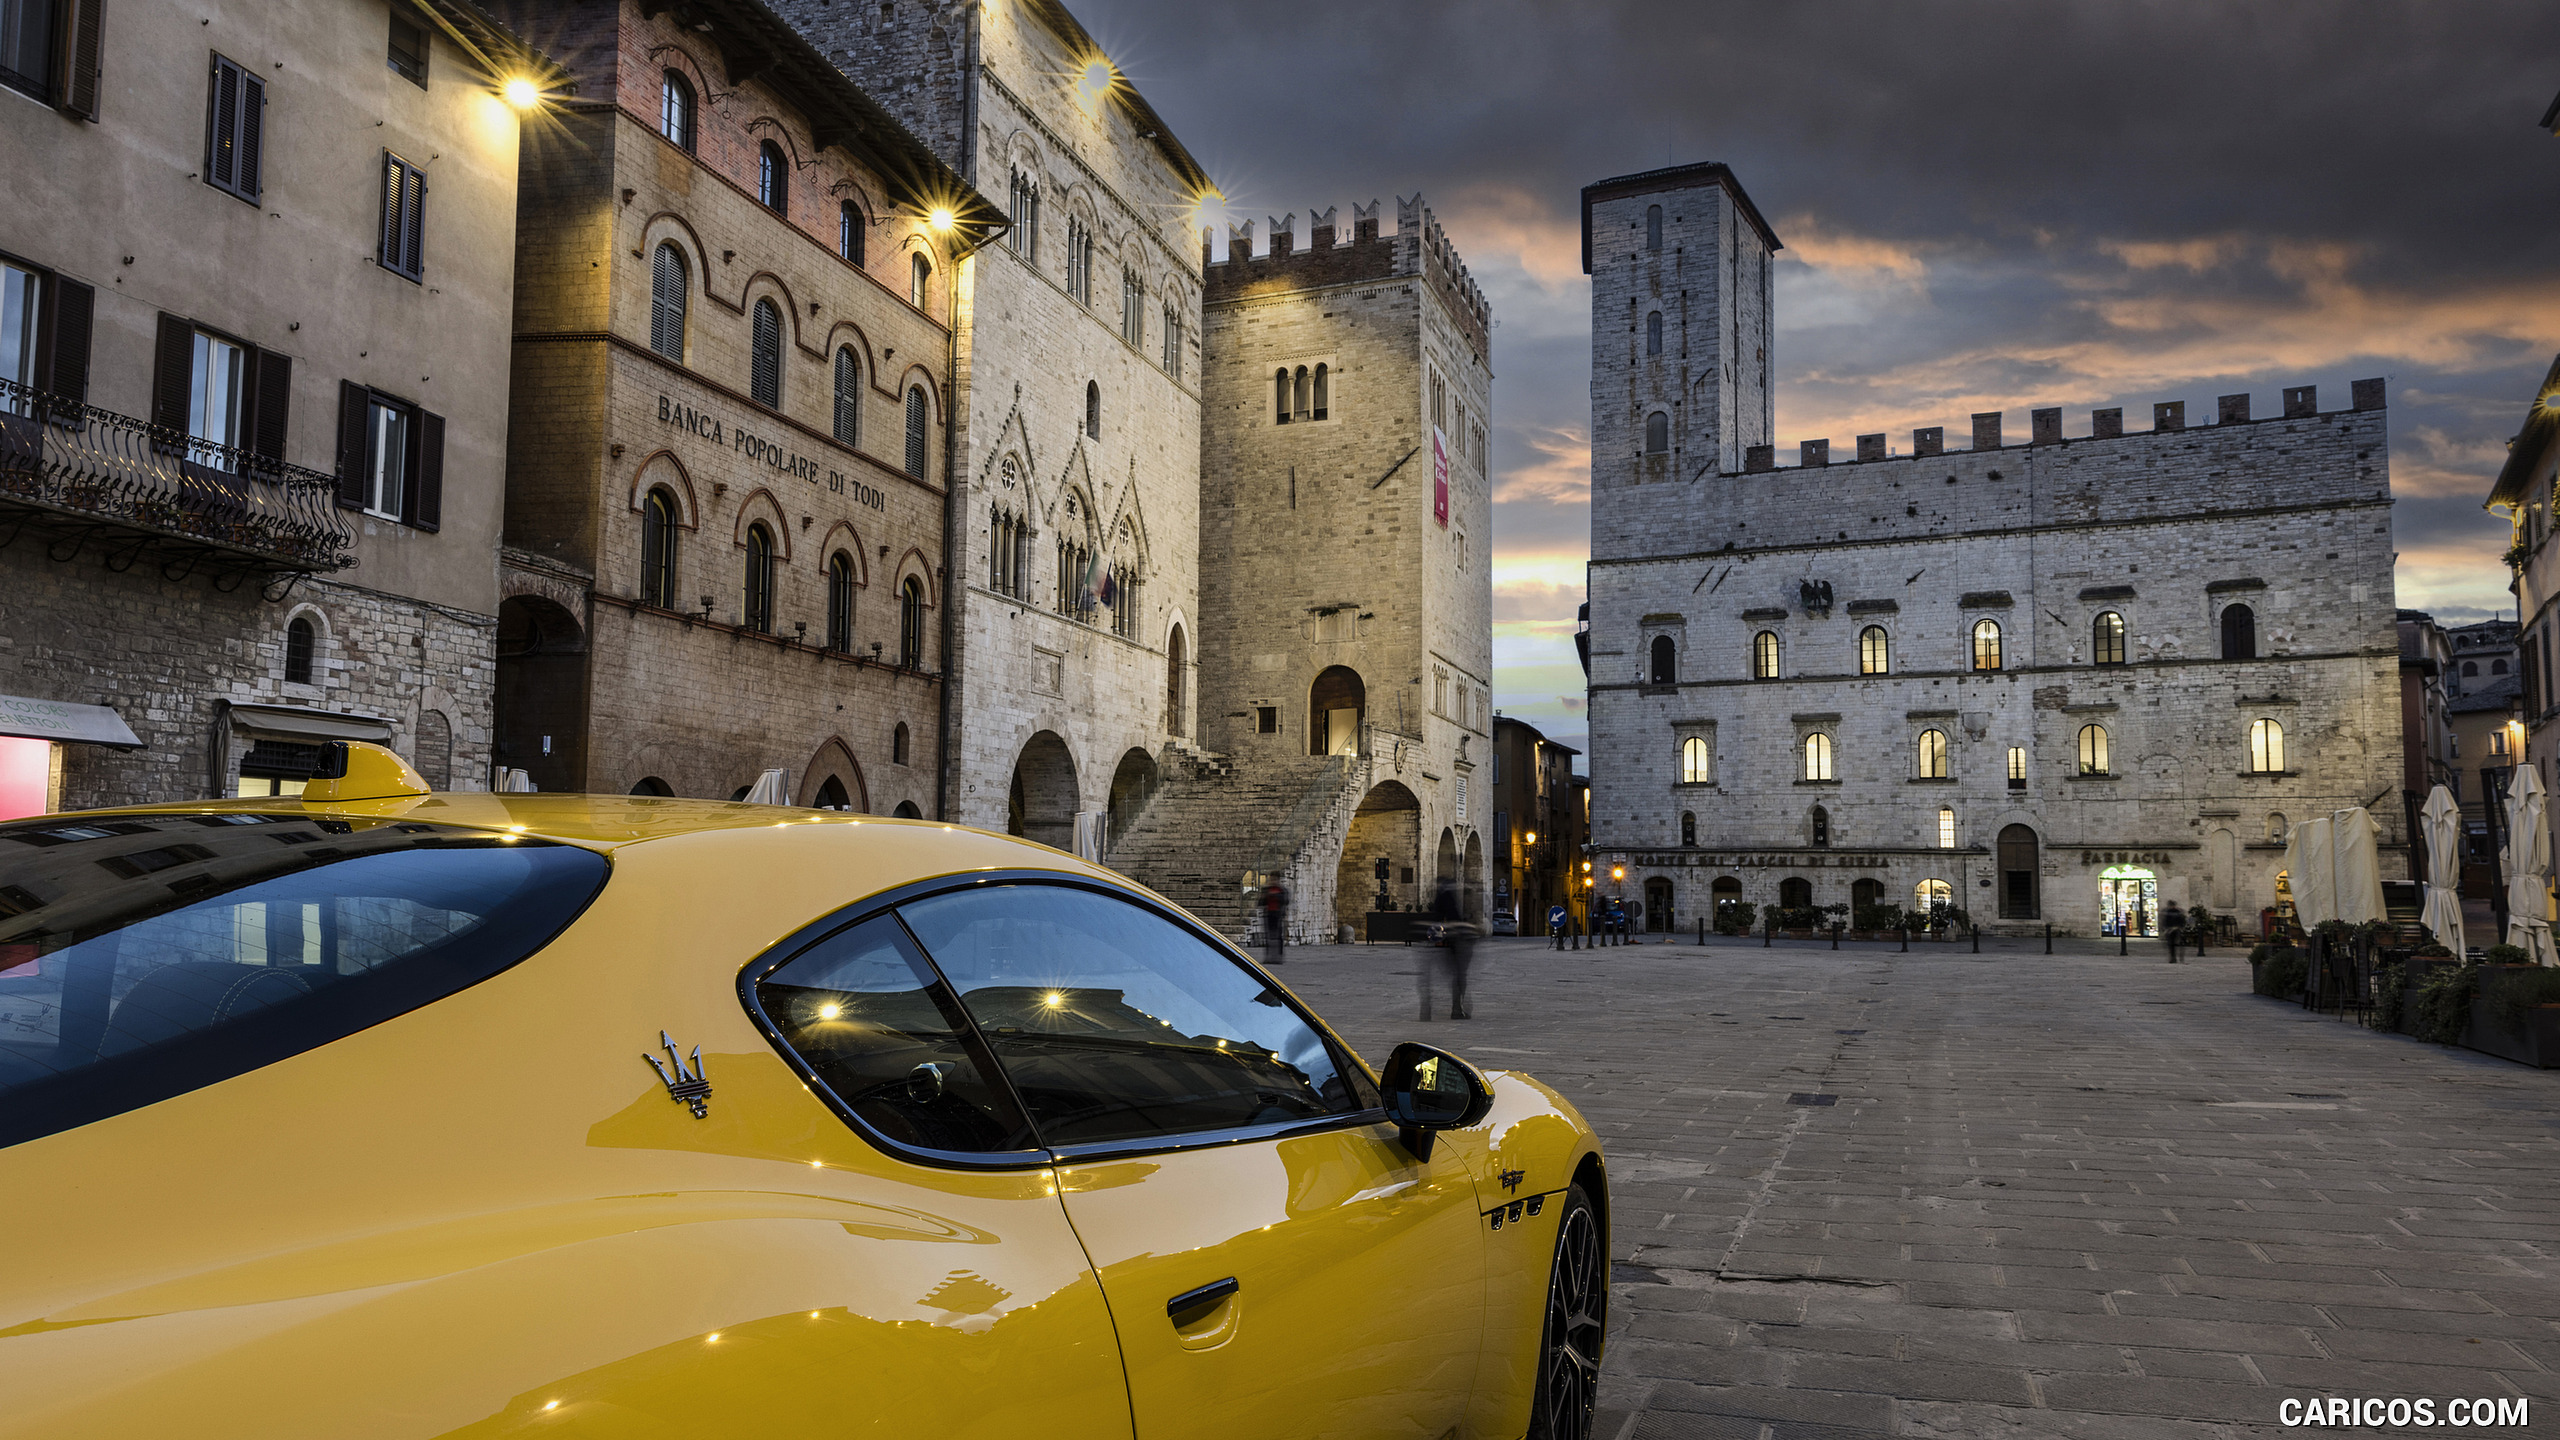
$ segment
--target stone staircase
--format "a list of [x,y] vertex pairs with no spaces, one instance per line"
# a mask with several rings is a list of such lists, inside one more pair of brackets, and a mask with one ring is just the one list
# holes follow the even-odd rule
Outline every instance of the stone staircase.
[[1334,877],[1349,816],[1363,788],[1368,768],[1359,758],[1299,756],[1240,767],[1230,758],[1170,745],[1159,758],[1160,781],[1143,810],[1105,854],[1105,863],[1169,898],[1228,937],[1244,942],[1258,935],[1259,922],[1242,901],[1241,886],[1246,873],[1278,874],[1293,893],[1292,941],[1331,939]]

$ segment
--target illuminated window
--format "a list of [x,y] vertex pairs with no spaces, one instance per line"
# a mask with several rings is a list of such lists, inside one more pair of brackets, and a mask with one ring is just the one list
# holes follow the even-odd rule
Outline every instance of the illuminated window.
[[2091,776],[2106,775],[2110,773],[2109,737],[2103,727],[2093,723],[2081,728],[2077,735],[2078,774]]
[[1972,669],[1976,671],[1996,671],[2002,668],[2001,630],[1997,622],[1986,618],[1977,622],[1972,629]]
[[2284,732],[2279,722],[2262,718],[2253,722],[2249,731],[2250,769],[2258,773],[2282,773],[2287,769]]
[[1861,674],[1884,674],[1889,672],[1890,651],[1888,634],[1882,626],[1869,625],[1861,631],[1859,639],[1859,665]]
[[1710,748],[1704,738],[1693,737],[1683,740],[1681,747],[1681,781],[1686,784],[1706,784],[1712,781]]
[[1826,734],[1816,733],[1806,737],[1803,747],[1804,763],[1804,780],[1827,781],[1834,779],[1832,739]]
[[2007,752],[2007,788],[2011,790],[2023,790],[2027,788],[2027,770],[2028,758],[2026,749],[2022,747],[2010,747]]
[[2110,611],[2096,615],[2092,625],[2092,663],[2102,665],[2120,665],[2126,663],[2126,626],[2120,614]]
[[1771,630],[1756,633],[1753,642],[1753,679],[1768,680],[1780,678],[1780,649],[1778,637]]
[[1921,732],[1917,741],[1915,774],[1922,779],[1948,779],[1948,737],[1944,731],[1931,727]]
[[1938,849],[1957,849],[1957,822],[1956,813],[1952,808],[1942,807],[1938,813]]

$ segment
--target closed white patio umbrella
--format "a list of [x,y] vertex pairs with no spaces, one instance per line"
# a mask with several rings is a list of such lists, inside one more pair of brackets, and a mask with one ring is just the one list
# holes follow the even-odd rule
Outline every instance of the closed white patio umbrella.
[[2421,813],[2421,826],[2426,849],[2429,880],[2426,886],[2422,923],[2458,957],[2464,954],[2466,945],[2462,907],[2458,892],[2460,872],[2459,850],[2462,822],[2459,805],[2443,785],[2434,787]]
[[2286,864],[2294,903],[2296,924],[2306,934],[2319,924],[2333,917],[2332,897],[2334,889],[2331,852],[2331,820],[2327,817],[2317,817],[2294,822],[2287,834]]
[[2383,827],[2360,805],[2333,813],[2330,831],[2331,889],[2328,899],[2329,917],[2357,924],[2388,919],[2379,872],[2378,840]]
[[765,770],[745,797],[746,802],[775,805],[787,805],[791,803],[784,770],[778,767]]
[[2550,919],[2549,881],[2552,853],[2546,815],[2547,797],[2535,769],[2528,764],[2514,767],[2506,803],[2509,924],[2506,942],[2526,949],[2536,965],[2554,964],[2556,959]]

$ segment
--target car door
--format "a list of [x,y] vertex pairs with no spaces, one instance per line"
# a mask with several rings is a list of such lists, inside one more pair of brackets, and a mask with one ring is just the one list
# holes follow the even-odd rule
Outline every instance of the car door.
[[1482,1345],[1484,1234],[1473,1174],[1483,1146],[1454,1135],[1420,1160],[1399,1141],[1366,1074],[1271,982],[1172,916],[1102,888],[1021,883],[975,886],[903,905],[900,913],[965,1004],[1046,1145],[1058,1158],[1062,1200],[1102,1284],[1122,1350],[1139,1440],[1211,1433],[1234,1439],[1447,1435],[1462,1428]]

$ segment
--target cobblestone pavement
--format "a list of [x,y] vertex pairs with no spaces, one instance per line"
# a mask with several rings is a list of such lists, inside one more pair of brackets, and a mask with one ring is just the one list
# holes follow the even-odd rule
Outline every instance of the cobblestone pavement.
[[1975,955],[1962,945],[1658,944],[1561,954],[1528,939],[1487,942],[1475,963],[1475,1019],[1417,1023],[1413,948],[1351,946],[1292,950],[1282,975],[1375,1061],[1401,1038],[1427,1038],[1491,1067],[1530,1070],[1573,1100],[1605,1137],[1614,1201],[1615,1296],[1603,1394],[1602,1440],[1898,1436],[2111,1437],[2275,1436],[2284,1397],[2431,1397],[2441,1430],[2452,1398],[2529,1398],[2539,1426],[2460,1434],[2560,1433],[2560,1074],[2358,1028],[2251,995],[2240,951],[2170,967],[2156,941],[2120,959],[2111,941],[2047,960],[2039,945]]

